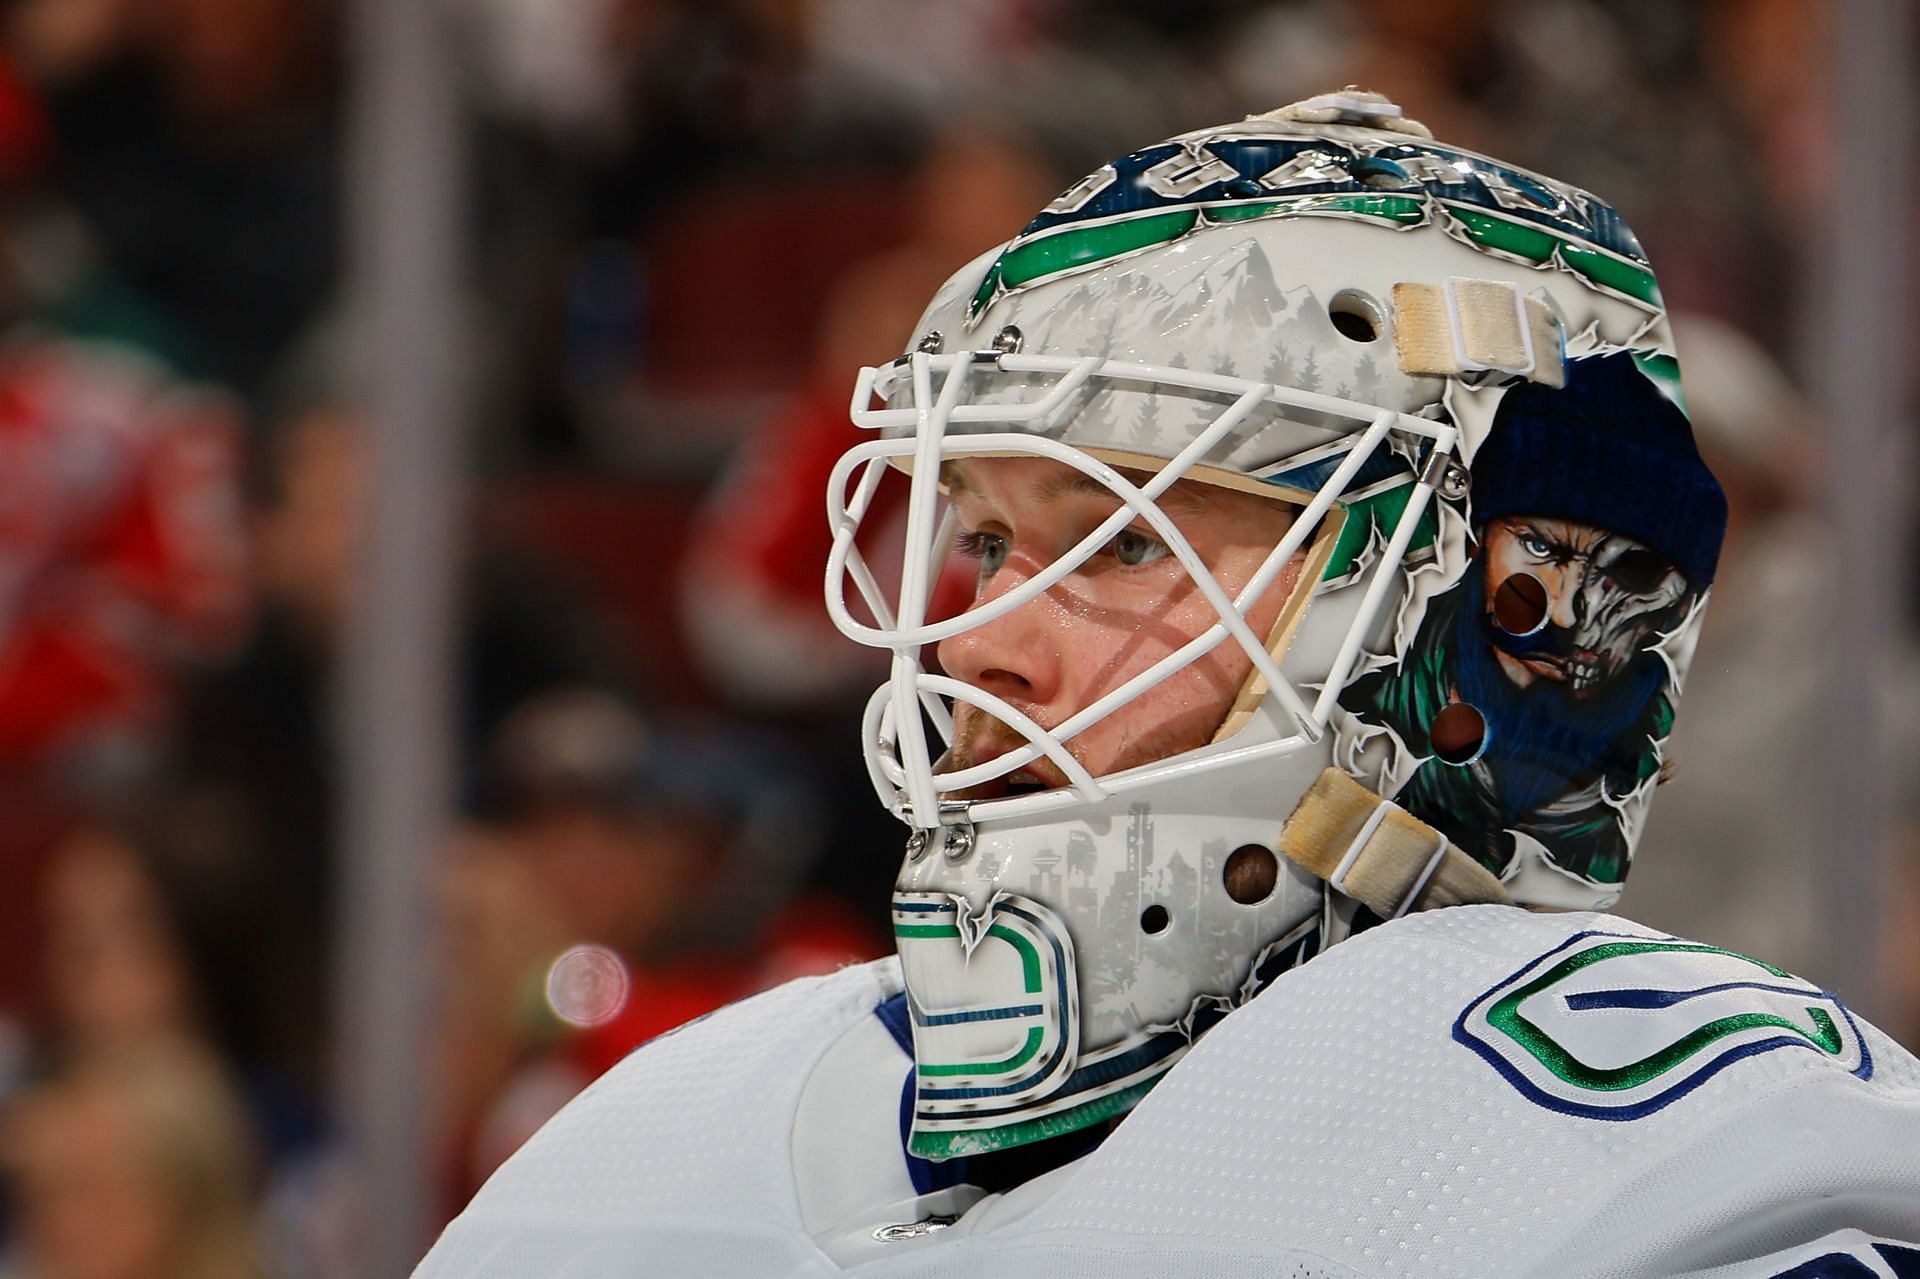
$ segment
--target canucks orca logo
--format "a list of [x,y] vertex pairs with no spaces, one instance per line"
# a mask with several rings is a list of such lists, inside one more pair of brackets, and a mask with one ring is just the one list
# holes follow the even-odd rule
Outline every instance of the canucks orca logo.
[[1633,1120],[1664,1108],[1740,1061],[1779,1050],[1811,1051],[1864,1080],[1872,1075],[1871,1055],[1856,1021],[1836,997],[1771,965],[1720,948],[1673,939],[1591,931],[1580,933],[1527,965],[1474,1002],[1454,1023],[1453,1038],[1472,1049],[1531,1101],[1565,1113],[1606,1120]]
[[905,976],[917,1066],[915,1155],[946,1158],[950,1142],[917,1131],[995,1108],[1017,1107],[1049,1095],[1072,1070],[1078,1041],[1078,989],[1071,942],[1062,925],[1044,906],[1015,894],[999,894],[979,913],[967,908],[965,901],[945,894],[904,892],[894,896],[894,926]]

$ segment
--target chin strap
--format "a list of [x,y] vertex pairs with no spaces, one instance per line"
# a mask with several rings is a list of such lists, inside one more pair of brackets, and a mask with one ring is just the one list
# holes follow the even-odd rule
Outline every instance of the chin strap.
[[1330,767],[1313,783],[1281,831],[1279,852],[1304,870],[1386,919],[1396,918],[1411,912],[1463,904],[1512,904],[1499,879],[1430,826],[1360,784],[1337,767]]

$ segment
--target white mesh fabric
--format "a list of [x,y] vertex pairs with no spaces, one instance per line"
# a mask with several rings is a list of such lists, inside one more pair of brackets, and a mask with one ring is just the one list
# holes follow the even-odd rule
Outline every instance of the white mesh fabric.
[[[1763,1254],[1850,1224],[1891,1233],[1894,1220],[1920,1218],[1920,1066],[1883,1036],[1868,1032],[1876,1069],[1870,1082],[1854,1078],[1814,1051],[1784,1049],[1740,1060],[1664,1110],[1627,1122],[1566,1115],[1531,1102],[1451,1034],[1460,1010],[1521,966],[1584,928],[1658,935],[1608,916],[1531,914],[1502,907],[1460,907],[1412,917],[1367,933],[1288,975],[1213,1031],[1049,1201],[999,1235],[961,1239],[871,1275],[1053,1279],[1098,1275],[1264,1276],[1288,1266],[1373,1276],[1648,1275]],[[1684,986],[1689,960],[1675,957],[1672,976]]]
[[861,1279],[1051,1279],[1364,1279],[1369,1274],[1297,1250],[1194,1237],[1176,1241],[1119,1235],[1103,1230],[1066,1230],[1031,1238],[963,1239],[854,1270]]
[[854,1020],[868,1016],[898,982],[891,960],[779,987],[654,1042],[629,1057],[572,1101],[492,1177],[416,1271],[417,1279],[466,1277],[597,1279],[634,1276],[800,1276],[835,1273],[802,1230],[788,1145],[798,1097],[816,1060]]

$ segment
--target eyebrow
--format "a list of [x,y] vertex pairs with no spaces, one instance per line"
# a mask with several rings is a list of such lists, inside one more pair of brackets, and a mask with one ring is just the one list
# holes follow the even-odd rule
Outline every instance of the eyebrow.
[[[1067,474],[1057,474],[1041,483],[1034,495],[1038,502],[1049,503],[1071,496],[1093,496],[1119,500],[1119,495],[1088,473],[1072,469]],[[1180,480],[1159,496],[1158,505],[1167,510],[1200,511],[1212,506],[1204,484]],[[950,460],[941,465],[941,482],[950,495],[964,494],[980,495],[980,490],[968,478],[957,462]],[[1146,476],[1135,473],[1127,477],[1137,483],[1143,482]]]

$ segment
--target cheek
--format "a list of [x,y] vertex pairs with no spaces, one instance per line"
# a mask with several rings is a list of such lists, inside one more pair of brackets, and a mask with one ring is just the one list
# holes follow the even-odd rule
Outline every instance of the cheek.
[[[1216,618],[1212,608],[1181,571],[1170,574],[1115,575],[1059,601],[1046,642],[1057,644],[1061,682],[1055,705],[1066,714],[1084,708],[1201,635]],[[1088,731],[1094,735],[1115,731],[1119,723],[1130,723],[1148,707],[1166,708],[1168,696],[1184,699],[1187,694],[1175,693],[1218,656],[1216,652],[1140,693],[1127,707]],[[1040,642],[1039,635],[1028,635],[1028,642]]]
[[[1220,616],[1202,592],[1182,575],[1179,589],[1151,625],[1141,629],[1131,649],[1130,674],[1139,671],[1207,632],[1220,621]],[[1252,661],[1236,638],[1229,635],[1207,654],[1161,683],[1155,691],[1184,703],[1236,692],[1252,669]],[[1268,642],[1299,571],[1295,564],[1268,590],[1247,614],[1248,627],[1261,642]],[[1220,565],[1217,579],[1229,598],[1236,597],[1257,570],[1263,556],[1248,553]]]
[[[1077,705],[1083,705],[1171,654],[1215,625],[1220,617],[1205,595],[1176,564],[1163,572],[1113,576],[1060,603],[1055,617],[1061,655]],[[1253,664],[1236,640],[1229,637],[1214,650],[1142,694],[1140,701],[1190,702],[1198,696],[1237,691]],[[1265,593],[1248,616],[1249,626],[1262,641],[1267,640],[1299,575],[1298,561]],[[1216,565],[1216,578],[1229,599],[1236,596],[1264,562],[1265,551],[1235,550]]]
[[1500,535],[1491,535],[1486,540],[1482,558],[1489,584],[1497,584],[1524,566],[1513,539]]

